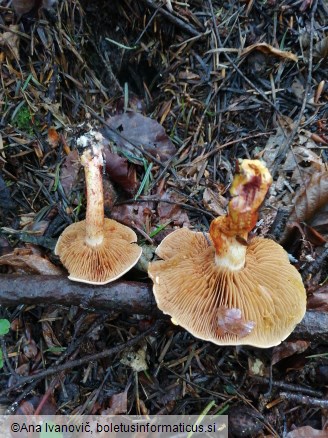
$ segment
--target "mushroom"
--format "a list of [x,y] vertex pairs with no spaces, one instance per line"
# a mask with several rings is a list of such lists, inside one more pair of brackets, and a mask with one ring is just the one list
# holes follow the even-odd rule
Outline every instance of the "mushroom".
[[82,137],[77,142],[85,148],[81,157],[81,163],[84,167],[85,175],[87,200],[86,219],[68,226],[58,239],[55,249],[55,254],[59,256],[62,263],[69,272],[69,280],[101,285],[114,281],[123,275],[135,265],[141,256],[142,250],[137,244],[137,236],[132,229],[115,221],[104,217],[104,202],[102,176],[103,160],[102,151],[103,147],[101,142],[103,138],[100,133],[92,131],[87,135]]
[[149,267],[149,275],[154,282],[153,291],[159,308],[166,314],[171,316],[173,322],[183,327],[196,337],[220,345],[249,345],[265,348],[277,345],[286,338],[303,318],[306,308],[306,293],[299,272],[290,263],[286,252],[280,245],[269,239],[256,237],[248,241],[248,234],[256,224],[258,216],[257,210],[262,202],[272,181],[271,176],[265,166],[259,160],[243,160],[239,165],[239,173],[235,176],[231,189],[232,198],[229,203],[228,214],[215,219],[211,222],[209,233],[195,232],[185,228],[179,229],[167,236],[158,247],[156,253],[162,260],[152,262]]

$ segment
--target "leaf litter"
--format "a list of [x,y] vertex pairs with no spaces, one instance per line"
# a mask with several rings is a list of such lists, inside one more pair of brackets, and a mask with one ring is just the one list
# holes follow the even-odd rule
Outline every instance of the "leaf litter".
[[[237,3],[192,0],[187,3],[169,2],[162,10],[153,0],[100,2],[96,6],[86,1],[41,2],[5,0],[1,6],[0,52],[1,174],[0,244],[2,257],[1,274],[40,275],[62,269],[50,249],[37,251],[27,243],[32,237],[37,248],[43,243],[49,249],[65,226],[85,217],[84,179],[80,169],[76,138],[91,127],[104,132],[106,137],[106,171],[103,176],[107,193],[106,214],[133,227],[152,258],[154,245],[173,229],[183,226],[206,232],[212,217],[225,212],[234,165],[238,158],[265,158],[271,171],[281,159],[271,192],[262,210],[256,233],[266,235],[280,208],[287,210],[287,223],[296,223],[302,231],[287,248],[305,275],[324,252],[327,229],[324,175],[327,170],[327,144],[326,5],[321,2],[282,3],[248,2],[246,9]],[[41,304],[0,309],[14,328],[5,337],[4,369],[0,376],[8,407],[32,391],[37,395],[28,399],[34,411],[47,400],[57,413],[84,412],[86,405],[95,412],[168,413],[200,413],[211,402],[211,414],[225,409],[230,416],[231,431],[248,431],[248,436],[281,436],[306,429],[320,434],[327,414],[311,400],[305,405],[299,400],[282,398],[275,382],[292,383],[301,395],[309,386],[324,392],[320,371],[326,365],[325,346],[312,341],[304,354],[320,356],[307,360],[301,352],[303,339],[287,341],[287,353],[275,353],[276,357],[291,354],[272,365],[272,350],[264,352],[249,348],[219,348],[198,340],[166,321],[156,334],[139,341],[133,350],[144,359],[143,366],[131,367],[133,361],[119,361],[132,351],[126,346],[153,323],[153,316],[112,314],[102,315],[84,307],[57,306],[58,315]],[[327,259],[323,259],[307,279],[310,306],[325,313]],[[251,322],[239,315],[222,313],[221,329],[244,332],[251,329]],[[121,344],[120,353],[70,370],[70,362]],[[247,371],[259,356],[263,370],[272,370],[272,392],[267,396],[268,384],[258,383]],[[55,376],[47,384],[42,372],[66,363],[68,368],[60,374],[60,385]],[[23,377],[41,372],[32,387],[29,382],[15,388],[15,375],[11,368]],[[304,361],[296,372],[285,363],[294,357],[295,350]],[[129,279],[147,281],[142,271]],[[320,234],[312,238],[304,226]]]

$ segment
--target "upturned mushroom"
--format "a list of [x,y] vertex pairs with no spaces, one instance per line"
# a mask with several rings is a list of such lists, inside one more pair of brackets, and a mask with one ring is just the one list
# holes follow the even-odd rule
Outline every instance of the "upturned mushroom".
[[62,263],[69,272],[69,280],[100,285],[114,281],[123,275],[135,265],[141,256],[142,250],[137,244],[137,236],[132,229],[115,221],[104,217],[104,202],[102,176],[103,161],[102,148],[102,137],[100,133],[91,131],[88,135],[83,136],[77,141],[85,148],[81,156],[81,160],[85,173],[87,204],[86,213],[86,219],[68,226],[58,239],[55,249],[55,254],[59,256]]
[[229,203],[228,214],[213,220],[210,226],[209,234],[191,231],[185,228],[179,229],[167,236],[158,247],[156,253],[162,260],[152,262],[149,267],[149,275],[154,282],[153,290],[159,308],[166,314],[170,315],[173,322],[183,327],[196,337],[220,345],[249,345],[265,348],[277,345],[286,338],[303,318],[306,308],[306,293],[299,272],[290,263],[286,252],[280,245],[269,239],[256,237],[248,241],[248,234],[254,227],[258,218],[258,209],[262,202],[272,181],[271,175],[263,164],[257,160],[243,160],[239,165],[238,173],[234,178],[231,189],[232,198]]

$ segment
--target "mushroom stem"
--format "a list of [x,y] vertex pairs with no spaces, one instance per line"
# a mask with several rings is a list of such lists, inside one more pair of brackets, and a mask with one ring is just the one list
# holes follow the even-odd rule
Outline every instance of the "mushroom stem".
[[93,147],[92,150],[86,148],[81,157],[81,163],[84,167],[85,175],[87,199],[86,220],[86,236],[85,241],[88,246],[95,247],[99,245],[103,242],[104,234],[104,198],[103,194],[102,169],[103,165],[102,148],[98,147]]
[[258,209],[263,201],[272,182],[272,178],[267,168],[258,160],[244,160],[238,163],[238,172],[233,181],[230,191],[232,197],[228,207],[228,214],[213,220],[210,227],[210,233],[215,249],[215,262],[217,266],[226,267],[231,270],[239,270],[243,268],[245,263],[246,252],[248,233],[255,227],[258,217]]

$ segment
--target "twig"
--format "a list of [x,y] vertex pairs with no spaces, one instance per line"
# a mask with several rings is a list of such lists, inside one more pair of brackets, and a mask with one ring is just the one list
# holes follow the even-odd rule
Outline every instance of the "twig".
[[51,276],[29,275],[25,276],[5,275],[0,275],[0,304],[4,306],[13,306],[21,304],[37,305],[41,303],[47,305],[56,303],[69,306],[74,305],[93,310],[96,309],[107,312],[111,311],[131,313],[150,314],[157,311],[156,305],[151,291],[153,287],[148,283],[120,281],[101,286],[95,286],[81,283],[73,282],[62,276]]
[[176,205],[187,210],[192,211],[196,211],[205,215],[209,217],[210,218],[214,218],[215,216],[210,212],[200,208],[183,203],[162,199],[159,197],[155,195],[151,195],[146,197],[135,199],[130,199],[122,201],[115,203],[115,205],[119,205],[135,203],[140,202],[158,202],[171,204]]
[[[23,304],[38,305],[60,304],[69,306],[74,305],[100,312],[116,311],[128,314],[161,315],[156,305],[152,292],[152,285],[147,283],[122,281],[118,281],[102,286],[95,286],[81,283],[73,282],[62,276],[50,276],[30,275],[26,276],[0,275],[0,305],[9,306],[15,306]],[[328,343],[328,316],[327,312],[307,311],[303,321],[297,326],[289,339],[301,339],[319,342]]]
[[308,407],[318,407],[326,409],[328,408],[328,399],[319,399],[311,397],[301,394],[296,394],[284,392],[280,392],[280,397],[288,401],[292,401],[297,403],[300,404],[306,405]]
[[273,387],[275,387],[283,389],[287,391],[292,391],[305,394],[316,397],[321,397],[323,396],[322,392],[318,391],[299,385],[290,384],[283,381],[272,381],[272,384],[269,379],[259,376],[252,376],[251,379],[254,380],[260,384],[269,384],[271,383]]
[[6,395],[10,392],[17,389],[25,384],[36,380],[40,380],[48,376],[56,374],[74,368],[79,367],[91,361],[95,361],[117,354],[122,351],[135,345],[147,336],[158,329],[162,321],[157,321],[151,328],[129,340],[116,346],[98,353],[89,355],[78,359],[66,362],[65,364],[49,368],[30,376],[22,377],[18,383],[4,390],[0,391],[0,397]]
[[157,11],[161,14],[169,21],[187,33],[193,36],[201,36],[201,32],[200,34],[192,25],[188,24],[167,10],[161,7],[159,7],[151,0],[143,0],[143,1],[146,5],[152,9]]

